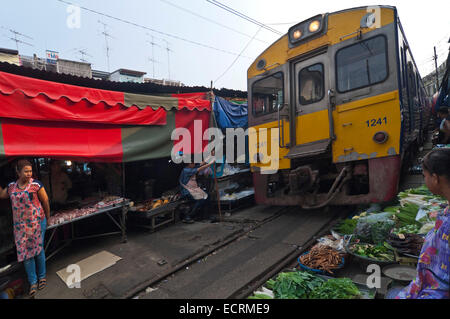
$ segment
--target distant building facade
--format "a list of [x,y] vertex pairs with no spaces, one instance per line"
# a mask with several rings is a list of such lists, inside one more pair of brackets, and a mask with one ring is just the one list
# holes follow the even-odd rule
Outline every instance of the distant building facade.
[[60,73],[78,76],[92,78],[92,73],[91,64],[89,63],[74,61],[62,59],[58,59],[57,62],[57,72]]
[[[434,71],[424,77],[423,80],[425,88],[427,92],[430,97],[434,95],[438,90],[438,89],[436,81],[436,71]],[[443,62],[438,68],[438,73],[439,85],[442,83],[443,77],[446,70],[446,62]]]
[[118,69],[110,74],[109,76],[109,80],[111,81],[122,82],[129,82],[144,83],[144,76],[146,72],[137,71],[126,69]]
[[33,56],[19,55],[19,51],[15,50],[0,48],[0,62],[6,62],[20,66],[41,70],[48,71],[82,77],[91,78],[98,80],[122,82],[147,83],[152,83],[160,85],[169,86],[182,87],[186,85],[180,81],[161,79],[145,78],[144,76],[148,73],[139,71],[121,68],[111,73],[105,71],[93,70],[90,63],[76,61],[59,58],[58,53],[54,51],[48,51],[56,54],[53,60],[48,58],[41,58],[34,54]]
[[161,85],[172,86],[177,86],[181,87],[186,85],[180,81],[177,81],[161,79],[144,78],[144,83],[153,83]]
[[108,72],[97,70],[92,70],[92,78],[98,80],[103,80],[108,81],[109,79],[110,73]]
[[21,65],[25,67],[36,69],[77,76],[84,77],[92,78],[91,64],[89,63],[75,61],[62,59],[57,59],[55,63],[49,63],[47,59],[37,57],[35,53],[33,56],[27,56],[21,55],[20,57]]

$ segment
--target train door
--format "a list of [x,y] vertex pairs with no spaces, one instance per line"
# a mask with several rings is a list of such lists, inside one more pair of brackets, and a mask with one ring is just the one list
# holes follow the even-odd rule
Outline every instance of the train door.
[[286,157],[292,159],[307,157],[320,154],[326,152],[331,143],[329,122],[330,116],[327,94],[329,87],[329,59],[326,52],[304,60],[294,63],[291,69],[292,74],[292,96],[291,105],[294,107],[291,113],[291,125],[295,128],[295,132],[291,132],[291,143],[292,147],[289,153]]
[[395,155],[399,154],[400,116],[398,105],[398,84],[396,74],[395,54],[388,54],[395,51],[394,38],[381,33],[358,41],[346,41],[335,48],[332,87],[329,98],[334,100],[333,122],[336,139],[333,143],[333,162],[341,163]]

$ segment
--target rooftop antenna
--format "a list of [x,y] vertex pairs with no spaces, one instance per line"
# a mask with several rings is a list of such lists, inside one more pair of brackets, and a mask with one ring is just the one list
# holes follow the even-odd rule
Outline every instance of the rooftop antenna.
[[89,63],[85,58],[85,56],[92,57],[90,54],[88,54],[86,49],[84,48],[75,48],[70,51],[75,51],[80,54],[81,54],[81,58],[80,61],[82,62]]
[[109,38],[113,38],[106,30],[107,24],[99,20],[97,21],[104,26],[104,31],[100,34],[102,34],[105,36],[106,48],[107,64],[108,68],[108,72],[110,72],[110,57],[109,53],[110,49],[108,41],[108,36]]
[[162,40],[166,42],[166,48],[168,60],[168,70],[169,80],[171,79],[170,68],[170,52],[175,52],[169,48],[169,42],[167,40],[163,39]]
[[18,45],[19,43],[24,44],[29,46],[33,46],[33,45],[29,43],[24,41],[17,38],[19,36],[33,40],[34,39],[30,37],[15,30],[2,27],[2,28],[6,29],[13,34],[13,37],[10,37],[9,39],[15,42],[17,51],[19,51],[19,47]]
[[93,56],[91,55],[89,55],[86,50],[82,49],[79,49],[81,50],[77,50],[79,51],[77,52],[81,54],[81,58],[80,61],[87,63],[89,62],[83,58],[86,56],[91,57]]
[[[159,62],[154,59],[154,46],[160,47],[159,45],[154,42],[154,37],[152,34],[151,39],[152,37],[151,43],[150,41],[146,41],[152,46],[152,57],[148,60],[152,62],[153,74],[153,78],[155,78],[155,63],[157,63]],[[147,35],[149,35],[148,32]]]

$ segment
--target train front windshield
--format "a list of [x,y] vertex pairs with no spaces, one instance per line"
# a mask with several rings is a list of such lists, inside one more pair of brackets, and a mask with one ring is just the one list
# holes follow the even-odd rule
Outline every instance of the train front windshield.
[[284,101],[284,96],[283,92],[284,88],[283,81],[283,74],[280,72],[273,75],[269,76],[254,83],[252,87],[252,99],[253,113],[256,115],[262,115],[270,113],[277,111],[278,107],[282,105]]

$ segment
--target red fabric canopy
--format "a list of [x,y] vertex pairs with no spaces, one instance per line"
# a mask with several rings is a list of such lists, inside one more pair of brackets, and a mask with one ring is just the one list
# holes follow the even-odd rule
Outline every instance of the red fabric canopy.
[[122,137],[121,128],[116,126],[99,124],[95,125],[83,123],[65,123],[8,119],[1,119],[1,125],[5,155],[10,156],[36,156],[96,161],[121,162],[123,157]]
[[122,125],[166,125],[166,111],[173,108],[177,109],[200,110],[211,110],[211,102],[205,99],[206,93],[183,94],[166,97],[145,95],[111,91],[82,87],[55,82],[36,79],[3,72],[0,73],[0,117],[30,120],[40,120],[66,122],[96,123]]
[[94,105],[103,102],[111,106],[113,106],[119,103],[124,103],[124,96],[123,92],[110,91],[83,87],[55,82],[36,79],[17,75],[3,72],[0,72],[0,91],[4,94],[11,94],[17,91],[21,91],[26,96],[32,98],[42,94],[53,100],[58,100],[65,97],[74,102],[78,102],[83,99],[87,100]]
[[120,104],[109,105],[103,101],[93,105],[89,100],[81,99],[77,103],[65,97],[55,100],[51,100],[45,95],[38,95],[33,98],[27,97],[20,91],[16,91],[10,95],[0,94],[0,117],[29,120],[47,121],[88,123],[139,125],[166,125],[166,112],[164,108],[160,108],[155,110],[149,107],[141,110],[136,107],[127,108]]
[[186,128],[191,134],[191,153],[201,152],[208,142],[202,140],[204,131],[209,127],[211,104],[205,93],[177,94],[167,97],[144,95],[95,89],[42,80],[0,72],[0,156],[36,156],[75,159],[86,161],[119,162],[128,162],[170,156],[172,147],[177,141],[171,141],[171,133],[176,128]]

